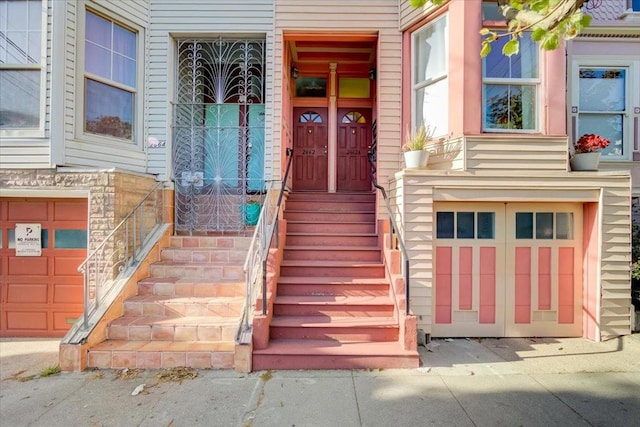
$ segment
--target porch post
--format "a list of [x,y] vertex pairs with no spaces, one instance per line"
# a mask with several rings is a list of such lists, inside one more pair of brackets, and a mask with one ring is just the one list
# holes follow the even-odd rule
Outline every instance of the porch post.
[[337,100],[336,89],[337,85],[336,76],[337,63],[329,63],[330,73],[330,93],[328,115],[328,191],[331,193],[336,193],[337,183],[336,175],[337,171]]

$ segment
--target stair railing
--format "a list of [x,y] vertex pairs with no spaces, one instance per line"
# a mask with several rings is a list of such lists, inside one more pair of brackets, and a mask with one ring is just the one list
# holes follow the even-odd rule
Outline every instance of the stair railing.
[[374,122],[372,129],[373,136],[372,140],[372,144],[369,148],[367,155],[370,165],[370,169],[369,173],[371,181],[374,187],[380,191],[383,197],[390,224],[390,237],[389,239],[390,249],[395,249],[394,241],[401,252],[404,265],[403,269],[405,285],[405,314],[410,315],[410,266],[409,257],[403,239],[391,208],[387,194],[384,188],[377,183],[376,174],[377,170],[376,166],[377,150],[376,123]]
[[[261,290],[262,298],[262,314],[266,316],[267,308],[267,278],[269,249],[273,241],[274,248],[279,248],[278,219],[293,157],[293,149],[287,147],[286,152],[288,160],[284,177],[281,181],[269,181],[265,201],[255,228],[244,265],[246,293],[246,298],[242,316],[241,327],[238,336],[238,341],[241,335],[249,332],[252,327],[254,309],[253,305]],[[280,186],[277,197],[275,197],[278,184]]]
[[85,331],[89,329],[89,319],[103,304],[107,296],[126,268],[136,266],[141,260],[139,255],[154,233],[164,222],[164,183],[158,182],[153,188],[142,200],[109,234],[88,256],[78,267],[78,271],[84,275],[84,305],[82,326]]

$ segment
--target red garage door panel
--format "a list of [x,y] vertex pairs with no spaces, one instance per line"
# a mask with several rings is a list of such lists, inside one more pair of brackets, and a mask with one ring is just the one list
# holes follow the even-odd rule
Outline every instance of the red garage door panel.
[[[87,200],[81,199],[0,198],[0,336],[62,337],[81,315],[83,308],[83,279],[76,269],[87,255]],[[17,223],[38,223],[42,230],[42,256],[16,256],[14,240]]]

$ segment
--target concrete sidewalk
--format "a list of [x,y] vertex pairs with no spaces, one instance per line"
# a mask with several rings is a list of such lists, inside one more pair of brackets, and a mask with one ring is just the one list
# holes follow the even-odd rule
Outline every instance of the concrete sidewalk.
[[[330,426],[417,426],[421,425],[474,426],[516,425],[539,426],[607,425],[616,426],[637,425],[640,419],[640,334],[600,343],[579,339],[476,339],[433,340],[427,348],[421,347],[422,368],[408,370],[302,371],[257,372],[245,375],[229,371],[195,371],[197,378],[188,378],[191,371],[126,371],[108,370],[69,373],[43,378],[28,378],[43,368],[55,364],[56,359],[36,360],[20,354],[17,348],[26,348],[26,341],[0,340],[0,423],[4,426]],[[134,396],[131,392],[144,383],[144,391]]]

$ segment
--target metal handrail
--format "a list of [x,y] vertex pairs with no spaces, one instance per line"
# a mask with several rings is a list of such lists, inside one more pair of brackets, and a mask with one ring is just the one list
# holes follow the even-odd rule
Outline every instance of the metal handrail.
[[[381,192],[383,197],[390,222],[390,248],[393,249],[394,236],[398,246],[401,252],[404,263],[405,300],[405,314],[410,315],[410,266],[409,257],[402,237],[390,206],[387,194],[384,188],[377,183],[376,174],[377,170],[376,165],[376,158],[377,142],[375,136],[367,154],[368,159],[371,167],[369,173],[373,186]],[[375,135],[375,124],[373,130]]]
[[89,328],[88,320],[93,313],[97,311],[123,271],[128,267],[137,265],[140,261],[137,256],[153,234],[164,222],[163,214],[164,206],[164,183],[158,182],[153,188],[87,257],[79,266],[77,270],[84,275],[84,293],[83,326],[85,330]]
[[[257,297],[259,288],[257,283],[261,277],[262,309],[262,314],[266,316],[267,308],[267,267],[269,251],[272,241],[275,248],[279,248],[278,231],[278,219],[293,157],[293,148],[287,148],[285,154],[289,157],[283,181],[271,181],[268,188],[265,203],[258,219],[243,268],[245,274],[246,296],[245,305],[242,316],[242,327],[240,333],[250,331],[253,317],[253,304]],[[280,184],[278,196],[274,206],[272,207],[274,188],[276,182]]]

